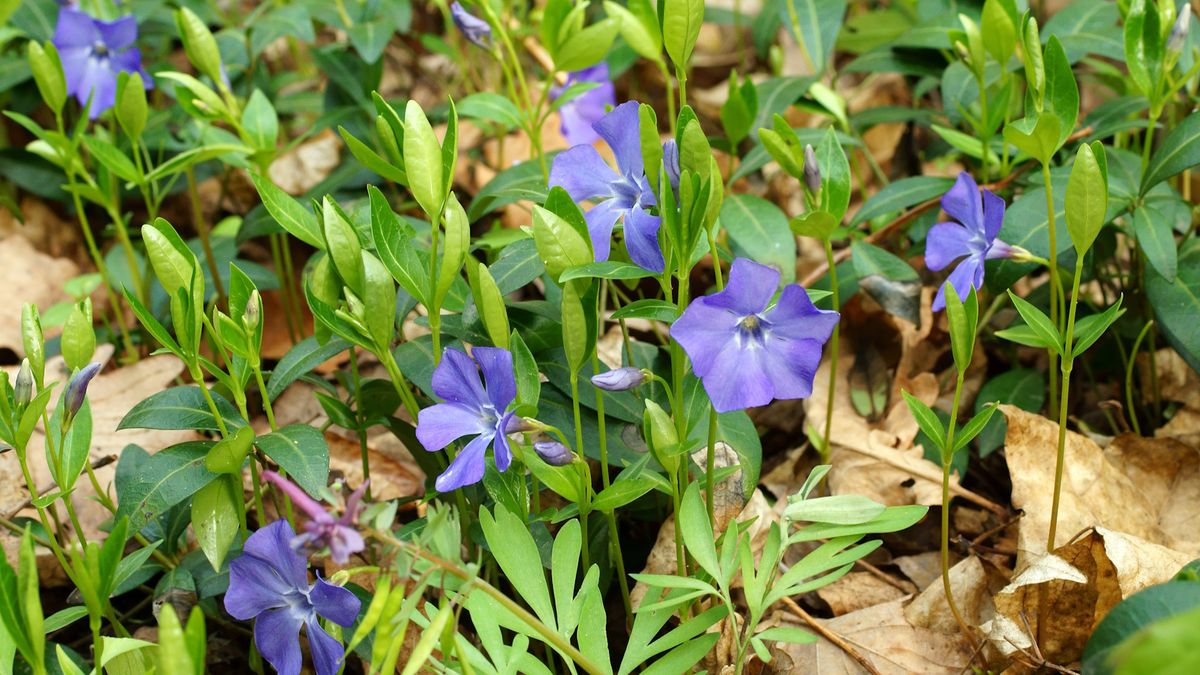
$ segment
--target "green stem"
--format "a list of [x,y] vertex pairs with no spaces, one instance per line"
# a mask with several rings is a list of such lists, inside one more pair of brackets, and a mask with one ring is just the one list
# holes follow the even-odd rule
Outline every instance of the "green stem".
[[1078,256],[1076,264],[1067,325],[1063,346],[1063,358],[1061,367],[1062,377],[1061,394],[1059,401],[1058,437],[1054,487],[1047,547],[1048,553],[1054,550],[1064,468],[1070,376],[1073,366],[1072,345],[1081,274],[1083,270],[1083,256]]
[[981,152],[980,156],[982,181],[986,183],[989,179],[988,158],[991,133],[988,106],[986,75],[981,73],[978,83],[980,94],[981,117],[980,122],[980,130]]
[[406,379],[401,372],[391,351],[385,348],[380,348],[377,354],[386,369],[396,391],[414,423],[418,420],[419,407]]
[[1152,320],[1143,327],[1132,346],[1130,354],[1126,364],[1125,393],[1127,410],[1131,426],[1137,435],[1141,436],[1140,425],[1136,411],[1133,389],[1133,372],[1139,348],[1154,324]]
[[949,572],[949,549],[950,475],[954,445],[954,441],[965,373],[958,371],[950,418],[947,429],[945,446],[943,447],[942,476],[942,500],[940,550],[941,556],[941,573],[945,597],[952,614],[963,633],[974,648],[975,642],[973,634],[954,601]]
[[667,103],[667,112],[669,119],[669,128],[673,136],[676,131],[677,116],[671,75],[665,61],[661,57],[657,60],[657,64],[662,74],[664,82],[666,103]]
[[[825,425],[820,451],[822,463],[828,463],[831,452],[831,431],[836,390],[838,360],[840,348],[840,320],[834,327],[830,341],[830,363]],[[840,311],[840,305],[838,287],[837,267],[830,240],[826,239],[824,245],[829,273],[831,288],[831,303],[834,311]]]
[[[581,496],[581,504],[578,503],[581,529],[583,533],[583,544],[581,548],[581,558],[582,568],[585,574],[590,567],[590,551],[588,529],[588,516],[590,509],[590,502],[591,484],[582,485]],[[578,391],[578,372],[572,372],[570,376],[570,382],[573,410],[573,418],[575,430],[575,448],[581,459],[586,463],[581,414],[581,408]]]
[[710,523],[715,523],[715,487],[714,483],[715,463],[715,447],[718,433],[718,412],[710,405],[705,473],[706,507]]
[[[1046,197],[1048,226],[1047,231],[1049,243],[1048,268],[1051,286],[1050,293],[1050,317],[1053,324],[1059,329],[1059,295],[1061,291],[1061,282],[1059,277],[1057,259],[1056,215],[1049,163],[1042,163],[1042,172]],[[1052,349],[1048,351],[1049,365],[1048,369],[1049,409],[1053,410],[1056,406],[1058,399],[1055,371],[1058,365],[1058,354]]]

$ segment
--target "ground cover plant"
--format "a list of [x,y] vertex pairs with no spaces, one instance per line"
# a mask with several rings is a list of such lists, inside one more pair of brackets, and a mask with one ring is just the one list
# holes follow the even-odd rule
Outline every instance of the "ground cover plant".
[[1200,242],[1194,234],[1194,167],[1200,163],[1199,46],[1190,3],[1165,0],[850,2],[835,0],[376,1],[0,0],[0,282],[0,673],[656,673],[1194,672],[1200,665],[1200,541],[1194,524],[1200,495]]

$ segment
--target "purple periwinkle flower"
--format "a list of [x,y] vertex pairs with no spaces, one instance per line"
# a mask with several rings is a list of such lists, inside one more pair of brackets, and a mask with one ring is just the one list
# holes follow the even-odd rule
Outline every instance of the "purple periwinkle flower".
[[564,466],[571,463],[574,459],[574,454],[567,446],[560,442],[551,440],[545,441],[536,441],[533,445],[535,451],[540,458],[548,464],[555,466]]
[[[474,436],[434,483],[438,491],[445,492],[479,482],[485,472],[485,451],[489,444],[493,445],[496,467],[501,473],[509,467],[512,457],[506,434],[517,429],[522,422],[508,409],[516,397],[516,386],[511,353],[506,349],[490,347],[474,347],[471,357],[457,349],[446,349],[432,377],[433,391],[445,401],[419,411],[416,436],[428,452],[438,451],[460,438]],[[480,381],[479,370],[483,372],[484,384]]]
[[317,675],[336,675],[344,655],[344,646],[325,631],[318,621],[318,616],[344,627],[352,626],[360,609],[360,600],[347,589],[327,583],[318,577],[315,584],[309,585],[305,559],[291,547],[295,534],[287,521],[280,519],[262,528],[246,539],[242,554],[229,564],[229,586],[224,599],[225,609],[234,617],[241,620],[255,619],[254,638],[258,650],[280,675],[298,675],[301,670],[302,655],[299,640],[300,627],[305,626]]
[[286,494],[309,518],[304,525],[305,532],[297,536],[292,543],[293,550],[312,552],[328,548],[332,560],[338,564],[346,564],[351,554],[364,550],[364,541],[355,527],[355,522],[363,493],[367,485],[366,481],[348,497],[343,515],[336,518],[298,486],[274,472],[267,470],[262,473],[262,478],[273,484]]
[[67,92],[75,96],[81,105],[87,105],[90,97],[89,118],[94,119],[115,104],[118,72],[139,72],[147,89],[152,88],[152,81],[142,67],[139,48],[134,45],[139,34],[135,16],[128,15],[111,22],[95,19],[82,11],[64,6],[59,13],[58,21],[52,41],[59,53],[67,83]]
[[839,318],[838,312],[815,309],[804,288],[795,284],[786,285],[773,308],[768,307],[781,277],[776,269],[740,257],[733,262],[726,287],[720,292],[693,300],[671,327],[671,335],[685,349],[717,412],[727,412],[766,404],[775,399],[805,398],[811,394],[813,379],[821,359],[823,345],[830,337]]
[[551,170],[549,185],[563,187],[575,201],[595,200],[596,204],[585,215],[597,262],[609,259],[612,231],[618,219],[623,219],[625,244],[632,261],[644,269],[657,273],[663,272],[665,261],[657,238],[662,219],[648,211],[656,205],[656,198],[646,178],[640,142],[639,103],[631,101],[619,105],[593,125],[595,132],[608,143],[616,158],[617,171],[610,167],[591,144],[576,145],[555,157]]
[[[940,271],[959,258],[964,258],[950,274],[947,280],[961,298],[966,298],[971,288],[979,289],[983,282],[985,260],[1011,257],[1015,250],[997,237],[1003,223],[1005,208],[1004,200],[987,190],[980,191],[974,179],[967,172],[961,172],[955,183],[942,198],[942,209],[958,222],[944,222],[934,225],[926,236],[925,264],[931,271]],[[945,289],[943,284],[939,289],[932,306],[934,312],[945,308]]]
[[640,369],[632,367],[622,367],[591,376],[591,383],[598,388],[608,391],[617,392],[625,391],[635,388],[645,381],[645,373]]
[[451,2],[450,9],[452,19],[459,30],[467,40],[479,47],[486,49],[490,48],[491,28],[487,22],[475,16],[465,9],[458,1]]
[[558,108],[561,121],[560,129],[565,139],[572,145],[591,144],[600,138],[593,125],[605,116],[608,107],[615,105],[615,93],[613,84],[609,78],[609,69],[607,63],[602,62],[594,66],[569,73],[564,85],[551,87],[549,94],[552,100],[556,100],[573,85],[582,82],[595,82],[597,86],[575,97]]
[[77,372],[70,378],[65,393],[65,419],[70,420],[78,413],[84,402],[89,384],[103,366],[97,362],[92,362]]

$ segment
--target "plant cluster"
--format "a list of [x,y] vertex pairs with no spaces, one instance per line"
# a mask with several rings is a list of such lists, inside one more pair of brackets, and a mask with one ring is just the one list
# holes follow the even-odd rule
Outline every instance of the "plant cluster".
[[[773,662],[779,647],[816,641],[814,633],[771,618],[781,606],[840,579],[891,536],[925,519],[926,505],[888,505],[831,488],[838,397],[877,419],[889,395],[839,375],[849,303],[875,302],[897,321],[944,325],[953,361],[943,403],[902,391],[929,458],[941,467],[940,556],[944,599],[980,667],[995,663],[981,632],[957,607],[951,581],[953,477],[1003,444],[998,403],[1047,412],[1059,429],[1047,555],[1074,535],[1057,528],[1070,425],[1155,430],[1170,413],[1135,364],[1164,340],[1194,368],[1200,365],[1197,242],[1192,232],[1191,167],[1200,162],[1200,114],[1193,113],[1200,62],[1187,5],[1161,0],[1073,3],[1048,20],[1010,0],[938,9],[903,0],[879,9],[827,0],[772,0],[752,19],[735,3],[729,22],[772,77],[733,73],[718,114],[705,116],[696,100],[694,56],[704,23],[722,12],[698,0],[429,4],[362,1],[245,3],[3,1],[5,110],[14,146],[3,202],[16,210],[18,189],[62,202],[78,223],[95,272],[73,282],[71,304],[22,309],[23,359],[13,377],[0,373],[0,441],[10,447],[30,493],[30,516],[2,522],[19,540],[15,562],[0,562],[0,671],[18,659],[30,672],[205,672],[213,632],[245,640],[245,668],[316,672],[687,673],[731,635],[730,673]],[[96,346],[108,342],[122,365],[170,353],[187,376],[122,413],[120,428],[195,431],[196,439],[163,448],[125,447],[110,486],[95,473],[89,384],[103,371]],[[804,429],[816,454],[801,488],[778,496],[777,520],[749,519],[722,511],[755,493],[764,465],[763,434],[748,410],[817,393],[826,406],[808,408]],[[394,34],[454,61],[462,76],[434,106],[382,94],[385,53]],[[934,155],[964,169],[890,180],[863,141],[871,126],[899,122],[922,129]],[[303,195],[289,194],[271,168],[317,131],[335,128],[351,157]],[[427,476],[424,494],[375,498],[368,431],[394,434]],[[899,73],[942,107],[885,107],[852,114],[843,83],[862,74]],[[464,136],[475,133],[530,150],[471,195],[463,189]],[[624,528],[650,519],[673,532],[672,573],[638,572]],[[1151,634],[1111,629],[1098,667],[1114,668],[1181,632],[1168,616]],[[214,223],[201,186],[244,179],[262,204]],[[53,555],[79,601],[46,616],[37,553]],[[326,424],[281,423],[280,395],[299,381],[311,386]],[[341,428],[359,443],[361,479],[332,475],[327,429]],[[1115,386],[1124,407],[1091,414],[1072,385],[1084,373],[1091,387]],[[86,484],[108,519],[101,537],[82,526],[74,493]],[[1002,352],[1008,365],[976,392],[965,385],[983,350]],[[793,199],[784,209],[738,186],[768,171]],[[620,74],[637,62],[664,90],[627,100]],[[281,359],[264,357],[264,333],[280,324],[293,345]],[[1080,120],[1081,82],[1116,92]],[[809,76],[780,76],[782,43],[797,51]],[[798,249],[820,255],[808,281],[797,279]],[[568,149],[547,149],[545,128],[557,121]],[[34,476],[42,450],[54,487],[42,491]],[[86,619],[89,635],[71,645],[57,639]],[[335,357],[343,366],[329,379],[316,369]],[[812,114],[812,127],[793,127],[796,108]],[[329,79],[320,93],[302,85],[321,72]],[[502,227],[504,209],[522,215],[520,227]],[[60,388],[53,354],[70,375]]]

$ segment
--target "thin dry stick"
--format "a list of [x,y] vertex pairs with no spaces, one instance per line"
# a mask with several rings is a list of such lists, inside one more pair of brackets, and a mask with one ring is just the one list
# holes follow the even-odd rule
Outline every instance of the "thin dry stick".
[[781,600],[787,607],[822,637],[839,648],[860,665],[864,670],[872,675],[881,675],[880,671],[866,658],[844,639],[824,626],[815,618],[808,613],[789,597],[785,597]]
[[[940,471],[922,466],[913,466],[907,465],[888,454],[867,446],[854,444],[844,440],[837,442],[840,447],[872,458],[906,472],[916,477],[940,484],[941,480]],[[988,509],[1002,517],[1006,517],[1009,513],[1004,507],[959,485],[951,484],[950,491],[956,495],[978,505]]]

